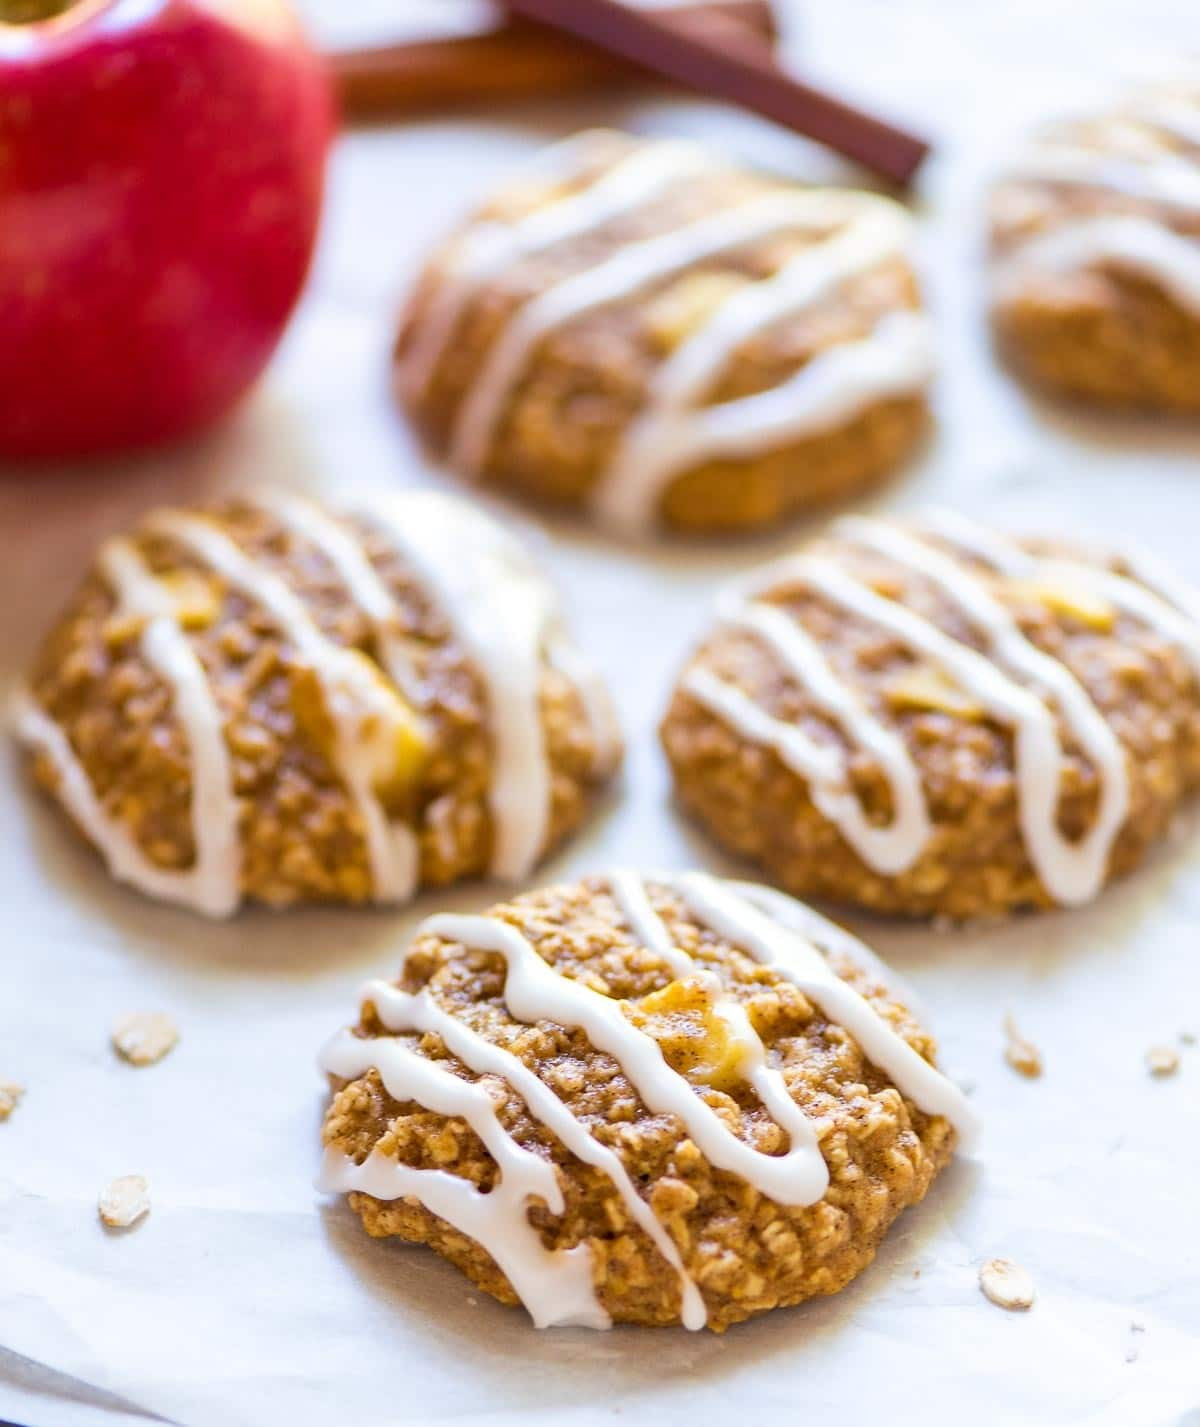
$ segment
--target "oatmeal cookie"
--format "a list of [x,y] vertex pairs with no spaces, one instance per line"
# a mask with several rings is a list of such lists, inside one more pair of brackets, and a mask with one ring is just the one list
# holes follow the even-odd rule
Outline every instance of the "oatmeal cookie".
[[868,949],[805,907],[774,891],[694,873],[642,877],[626,871],[520,896],[482,916],[437,916],[420,928],[397,982],[366,986],[359,1022],[332,1039],[321,1058],[335,1091],[324,1125],[324,1189],[346,1194],[369,1234],[429,1245],[501,1302],[524,1304],[538,1325],[676,1324],[718,1330],[758,1313],[840,1290],[865,1267],[897,1214],[920,1200],[974,1120],[961,1092],[934,1067],[934,1045]]
[[562,628],[555,597],[506,531],[463,503],[427,490],[382,495],[360,511],[334,513],[283,489],[262,489],[215,509],[154,511],[127,535],[106,541],[71,607],[46,639],[17,707],[17,727],[38,780],[102,854],[114,876],[153,896],[217,916],[231,913],[244,898],[279,905],[302,901],[402,901],[420,886],[487,874],[519,879],[583,820],[592,790],[613,771],[620,750],[604,690]]
[[1200,777],[1200,599],[1146,553],[1118,555],[1008,539],[949,512],[932,512],[909,528],[856,517],[840,521],[811,549],[763,569],[721,600],[716,629],[689,660],[660,730],[681,803],[728,848],[755,861],[790,891],[908,916],[993,917],[1020,908],[1081,904],[1141,860]]
[[404,316],[396,354],[397,392],[430,450],[464,475],[562,506],[585,507],[607,526],[635,534],[659,525],[681,531],[714,532],[766,525],[862,489],[890,473],[913,446],[926,424],[931,345],[907,251],[911,224],[904,210],[890,200],[861,192],[810,189],[733,167],[695,144],[590,131],[550,150],[496,196],[429,261]]
[[992,317],[1000,347],[1018,372],[1053,393],[1107,407],[1200,413],[1200,82],[1142,89],[1105,113],[1052,124],[1002,172],[989,200],[993,264]]

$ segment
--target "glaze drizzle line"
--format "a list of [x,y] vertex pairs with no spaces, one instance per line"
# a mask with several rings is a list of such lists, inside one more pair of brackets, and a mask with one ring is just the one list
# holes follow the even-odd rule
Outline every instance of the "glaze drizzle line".
[[[1092,148],[1052,139],[1037,143],[1008,163],[1001,172],[1001,181],[1085,190],[1118,203],[1162,206],[1174,217],[1193,223],[1200,211],[1200,165],[1197,161],[1200,138],[1200,98],[1184,93],[1159,97],[1152,91],[1102,119],[1097,141],[1105,147]],[[994,300],[1007,301],[1019,296],[1030,274],[1067,274],[1109,266],[1156,283],[1182,308],[1200,316],[1200,245],[1193,234],[1178,231],[1154,214],[1117,210],[1066,217],[1047,230],[1024,237],[997,266],[993,282]]]

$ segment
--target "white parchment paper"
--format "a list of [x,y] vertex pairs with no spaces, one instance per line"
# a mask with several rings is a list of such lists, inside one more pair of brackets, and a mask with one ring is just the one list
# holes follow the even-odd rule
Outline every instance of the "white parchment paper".
[[[352,1216],[311,1189],[324,1091],[313,1060],[322,1039],[353,1015],[360,981],[396,968],[414,922],[437,908],[481,909],[500,889],[478,886],[425,900],[409,913],[252,913],[212,926],[114,887],[54,813],[24,789],[9,751],[0,758],[0,1069],[29,1092],[0,1135],[0,1416],[34,1427],[112,1427],[147,1414],[220,1427],[370,1427],[384,1423],[800,1422],[837,1412],[841,1422],[1167,1427],[1200,1422],[1200,1049],[1183,1048],[1180,1074],[1152,1080],[1143,1052],[1200,1026],[1200,833],[1190,826],[1144,870],[1087,910],[958,933],[854,922],[926,999],[951,1069],[970,1084],[988,1126],[978,1161],[959,1161],[892,1233],[874,1266],[843,1294],[715,1336],[678,1331],[534,1332],[521,1312],[493,1305],[428,1252],[367,1240]],[[944,350],[937,438],[877,504],[894,509],[940,499],[999,520],[1145,539],[1199,580],[1200,439],[1180,427],[1076,418],[1030,401],[994,366],[979,319],[977,194],[990,157],[1032,116],[1085,96],[1147,48],[1176,51],[1195,39],[1195,19],[1179,1],[995,4],[825,2],[801,12],[797,48],[808,68],[927,128],[943,145],[921,185],[922,260]],[[34,475],[0,487],[0,631],[5,679],[20,668],[98,539],[148,505],[267,477],[336,493],[350,485],[430,480],[386,399],[390,314],[417,257],[507,161],[586,122],[698,133],[806,178],[843,178],[850,172],[808,145],[702,104],[630,98],[359,132],[343,140],[334,164],[327,226],[312,289],[265,387],[225,430],[186,451],[100,472]],[[705,620],[715,583],[784,547],[785,538],[661,551],[617,549],[566,523],[545,531],[524,511],[492,505],[543,548],[585,643],[601,661],[616,693],[631,750],[623,781],[589,831],[543,874],[562,878],[614,861],[733,870],[673,812],[653,730],[680,657]],[[137,1071],[113,1057],[107,1031],[121,1013],[144,1008],[171,1012],[183,1039],[161,1065]],[[1039,1301],[1028,1315],[1005,1315],[979,1295],[977,1264],[994,1255],[1014,1257],[1035,1275]],[[146,1174],[154,1210],[134,1231],[112,1236],[96,1221],[96,1193],[114,1175]],[[1045,1053],[1044,1079],[1025,1082],[1003,1064],[1001,1021],[1008,1010]],[[356,27],[335,0],[308,0],[312,20],[343,42]],[[387,21],[378,2],[361,23]]]

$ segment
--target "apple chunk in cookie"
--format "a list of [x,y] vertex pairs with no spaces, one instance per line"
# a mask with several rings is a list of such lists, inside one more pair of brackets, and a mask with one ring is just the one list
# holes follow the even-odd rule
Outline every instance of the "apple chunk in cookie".
[[718,1331],[756,1314],[840,1290],[869,1263],[891,1223],[921,1198],[975,1121],[961,1091],[935,1068],[935,1045],[880,962],[839,928],[782,894],[697,873],[640,875],[623,871],[522,895],[479,916],[435,916],[418,931],[397,982],[366,985],[358,1025],[335,1036],[321,1057],[336,1092],[325,1119],[323,1188],[347,1196],[369,1234],[429,1245],[495,1298],[524,1305],[538,1327],[679,1324]]
[[894,470],[925,430],[932,347],[909,257],[912,221],[897,203],[869,193],[803,187],[734,166],[697,144],[592,130],[550,150],[517,175],[432,257],[407,308],[397,349],[397,392],[430,448],[460,474],[562,506],[587,509],[598,522],[625,534],[667,530],[713,532],[767,525],[870,486]]
[[152,511],[129,534],[106,541],[71,608],[47,638],[17,705],[17,727],[38,782],[58,800],[116,877],[157,898],[225,916],[245,898],[278,905],[302,900],[403,902],[420,886],[486,874],[518,879],[583,821],[593,792],[615,769],[621,749],[606,694],[591,666],[566,635],[554,594],[511,535],[467,504],[428,490],[381,495],[354,511],[334,512],[283,489],[263,488],[215,509]]
[[859,518],[842,520],[807,550],[764,568],[720,600],[716,627],[686,663],[660,731],[682,805],[728,848],[753,860],[790,891],[908,916],[996,916],[1019,908],[1082,904],[1141,861],[1200,777],[1200,597],[1147,554],[1116,555],[1006,537],[949,512],[934,512],[907,526]]

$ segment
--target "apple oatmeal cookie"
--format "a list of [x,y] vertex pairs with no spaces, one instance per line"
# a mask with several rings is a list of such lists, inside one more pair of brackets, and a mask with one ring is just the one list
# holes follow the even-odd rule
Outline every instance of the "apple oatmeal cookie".
[[909,258],[911,220],[895,202],[862,192],[802,188],[778,178],[738,169],[696,144],[591,130],[551,149],[499,192],[434,255],[416,286],[402,324],[396,355],[397,393],[429,448],[458,473],[561,506],[584,507],[608,527],[635,534],[657,527],[714,533],[768,524],[864,489],[894,470],[925,429],[930,337]]
[[720,600],[716,627],[686,664],[660,730],[681,804],[725,846],[761,865],[788,891],[908,916],[966,918],[1004,915],[1020,908],[1081,904],[1142,860],[1200,778],[1200,597],[1145,552],[1125,555],[1010,539],[949,512],[931,512],[907,526],[855,517],[839,521],[811,547],[759,571]]
[[283,489],[262,489],[210,510],[159,510],[103,546],[75,601],[45,642],[17,708],[17,727],[39,784],[58,800],[116,877],[155,897],[225,916],[246,898],[279,906],[299,901],[403,902],[420,886],[486,874],[519,879],[584,820],[592,793],[613,771],[621,751],[604,689],[564,631],[555,596],[507,531],[464,503],[427,490],[381,495],[356,512],[333,512]]
[[524,1304],[538,1326],[630,1323],[722,1329],[753,1315],[839,1290],[867,1266],[896,1215],[920,1200],[974,1120],[962,1093],[934,1067],[934,1044],[871,952],[836,927],[782,894],[697,873],[641,876],[624,871],[522,895],[479,916],[435,916],[418,931],[396,984],[376,981],[364,988],[360,1022],[334,1037],[321,1058],[335,1091],[324,1125],[323,1188],[348,1197],[370,1235],[429,1245],[496,1299]]
[[993,264],[992,317],[1001,349],[1020,373],[1053,393],[1107,407],[1170,411],[1192,415],[1200,412],[1200,81],[1145,86],[1104,112],[1048,125],[1001,173],[989,201]]

